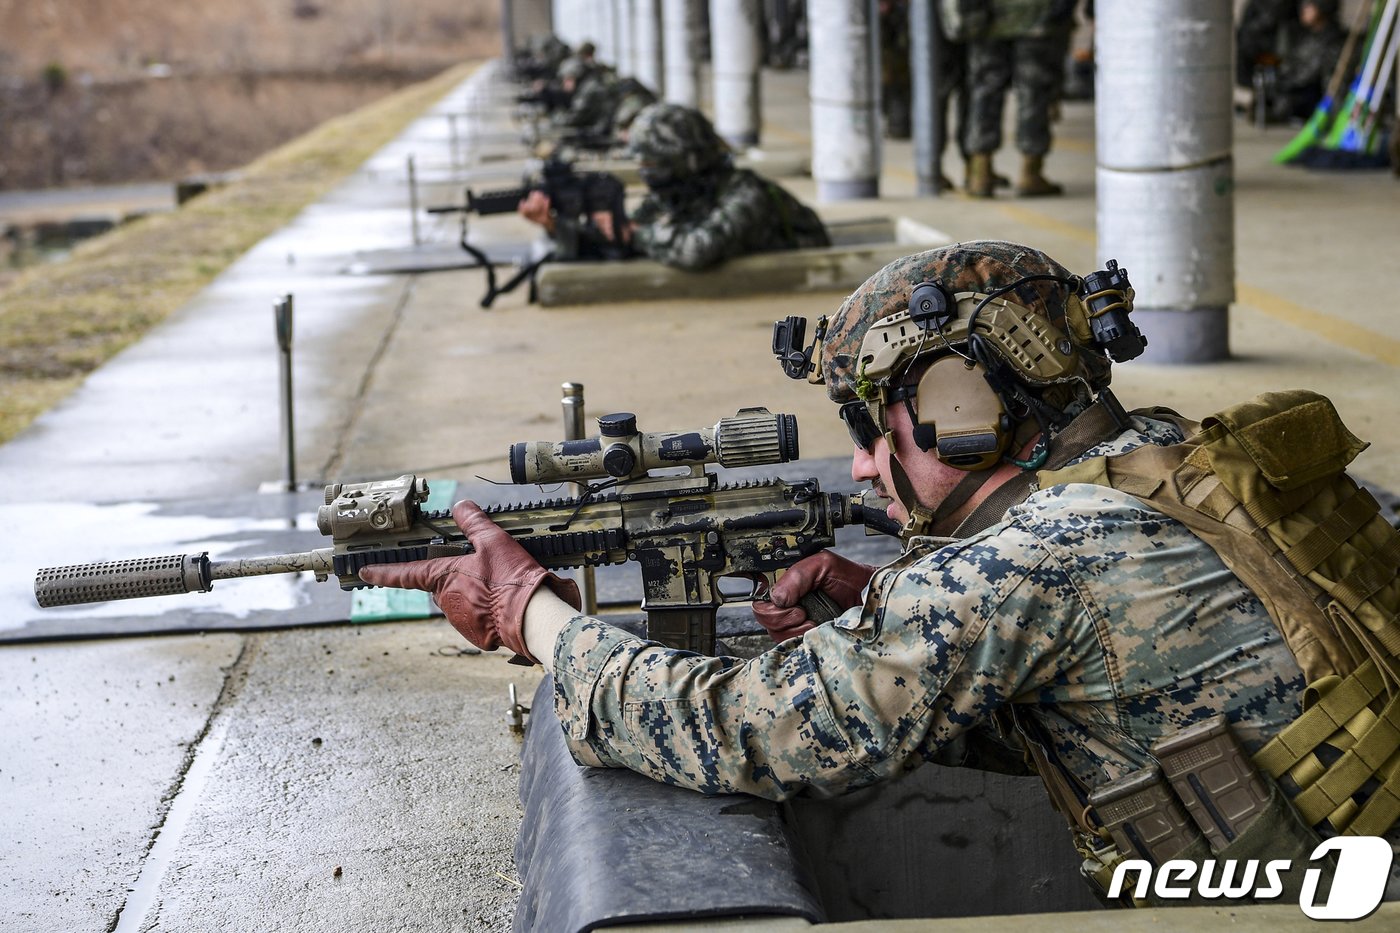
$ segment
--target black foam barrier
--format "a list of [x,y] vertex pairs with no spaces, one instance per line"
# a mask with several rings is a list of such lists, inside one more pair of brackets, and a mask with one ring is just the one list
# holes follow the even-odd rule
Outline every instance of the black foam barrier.
[[553,680],[546,677],[535,694],[521,759],[521,798],[525,813],[514,856],[523,886],[515,917],[516,932],[578,933],[621,924],[749,916],[793,916],[818,924],[826,919],[798,844],[787,828],[777,804],[742,795],[705,796],[689,790],[665,785],[627,770],[580,767],[569,754],[553,705]]

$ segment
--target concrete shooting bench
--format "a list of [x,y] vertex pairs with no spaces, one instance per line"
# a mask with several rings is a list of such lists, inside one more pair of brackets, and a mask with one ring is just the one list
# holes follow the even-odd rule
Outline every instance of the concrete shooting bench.
[[947,234],[905,217],[879,218],[828,222],[832,247],[768,252],[731,259],[715,269],[688,273],[645,258],[623,262],[551,263],[539,268],[536,280],[539,305],[549,307],[650,299],[663,295],[702,299],[721,299],[760,294],[852,290],[872,274],[895,259],[951,242]]

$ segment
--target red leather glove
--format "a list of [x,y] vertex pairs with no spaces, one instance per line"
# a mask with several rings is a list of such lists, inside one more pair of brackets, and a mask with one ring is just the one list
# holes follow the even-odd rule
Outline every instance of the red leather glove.
[[769,594],[770,602],[757,601],[752,604],[755,617],[777,643],[798,636],[817,625],[800,604],[803,597],[814,592],[822,592],[843,611],[862,603],[862,593],[877,568],[853,561],[826,550],[799,561],[786,571],[773,586]]
[[534,663],[539,663],[527,650],[522,628],[526,606],[540,585],[546,585],[577,610],[583,605],[576,584],[546,571],[510,534],[499,527],[474,503],[464,500],[453,506],[452,516],[475,550],[471,554],[397,564],[381,564],[363,568],[358,575],[367,583],[383,586],[418,589],[429,592],[455,629],[473,644],[487,651],[503,646]]

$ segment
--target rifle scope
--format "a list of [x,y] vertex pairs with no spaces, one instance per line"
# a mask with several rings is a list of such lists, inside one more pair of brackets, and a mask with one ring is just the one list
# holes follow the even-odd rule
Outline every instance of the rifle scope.
[[766,408],[746,408],[711,427],[688,432],[638,433],[633,413],[617,413],[598,417],[599,437],[559,442],[518,442],[510,448],[511,479],[515,484],[583,481],[598,478],[638,478],[657,468],[692,467],[716,462],[725,467],[750,466],[783,463],[799,458],[798,433],[795,415],[770,413]]

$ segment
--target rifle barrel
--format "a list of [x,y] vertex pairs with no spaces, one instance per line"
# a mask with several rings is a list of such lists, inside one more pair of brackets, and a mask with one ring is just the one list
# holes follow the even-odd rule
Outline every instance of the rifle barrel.
[[133,598],[210,591],[214,580],[279,573],[311,572],[331,573],[333,549],[325,548],[311,551],[265,557],[210,561],[206,553],[161,556],[46,568],[37,571],[35,582],[35,597],[40,607],[45,608]]

